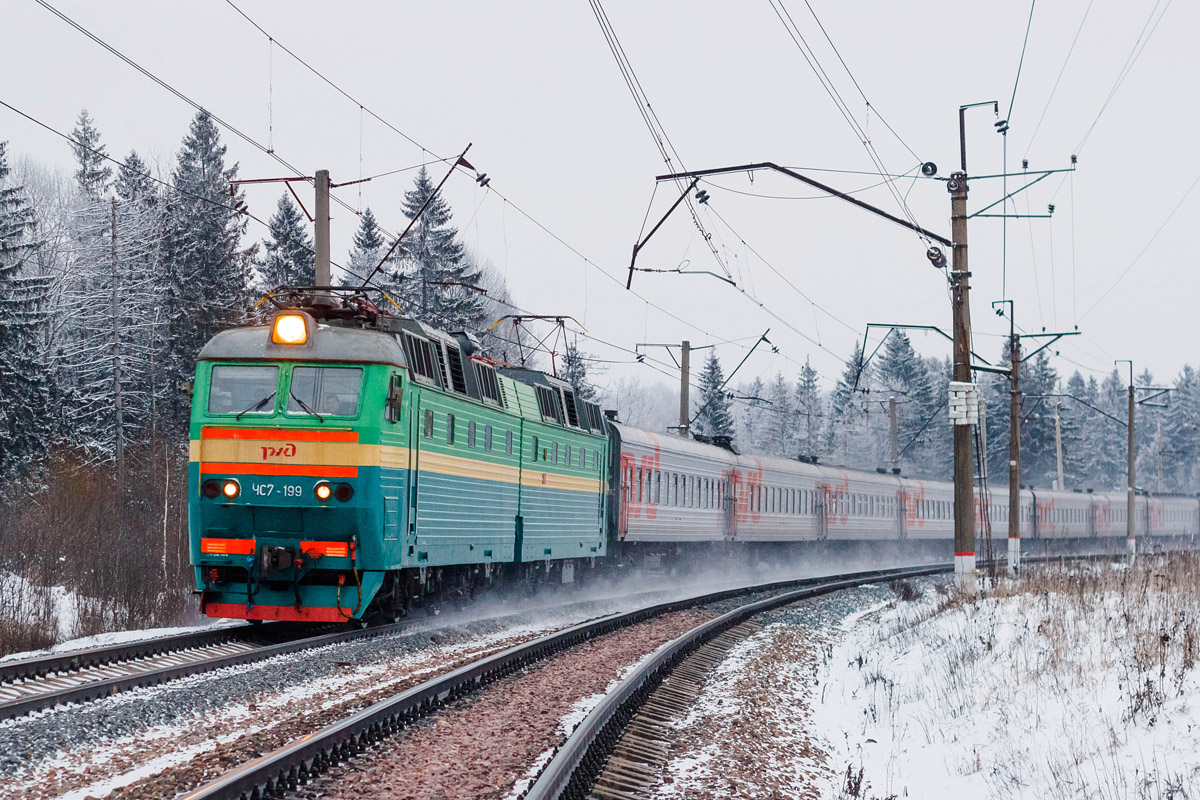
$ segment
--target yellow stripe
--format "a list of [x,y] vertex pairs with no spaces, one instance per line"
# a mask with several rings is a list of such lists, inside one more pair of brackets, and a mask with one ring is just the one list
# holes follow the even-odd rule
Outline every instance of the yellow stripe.
[[534,488],[545,488],[592,493],[599,493],[605,490],[603,481],[593,478],[526,470],[522,476],[522,486]]
[[431,472],[443,475],[501,482],[515,485],[518,480],[519,468],[515,465],[504,465],[470,459],[457,456],[429,451],[419,451],[419,469],[423,472]]

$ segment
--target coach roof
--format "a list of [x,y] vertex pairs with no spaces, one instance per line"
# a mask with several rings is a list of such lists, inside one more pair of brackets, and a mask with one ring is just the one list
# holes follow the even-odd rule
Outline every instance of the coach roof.
[[223,331],[214,336],[203,348],[198,356],[198,360],[284,360],[325,361],[390,364],[403,367],[407,366],[403,350],[392,335],[376,331],[319,324],[306,344],[298,345],[272,343],[269,326],[240,327]]

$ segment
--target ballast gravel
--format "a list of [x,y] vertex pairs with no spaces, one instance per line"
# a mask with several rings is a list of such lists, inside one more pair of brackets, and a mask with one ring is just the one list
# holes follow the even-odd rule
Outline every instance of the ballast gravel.
[[718,614],[713,608],[707,607],[665,615],[597,638],[497,682],[478,695],[466,698],[434,717],[384,743],[378,751],[330,771],[301,796],[345,800],[369,797],[422,798],[461,800],[504,796],[536,763],[540,756],[566,740],[560,723],[579,702],[601,693],[629,667],[662,645]]
[[[384,697],[453,668],[560,627],[629,606],[627,601],[606,599],[513,617],[507,616],[344,643],[190,677],[161,686],[139,689],[90,703],[56,709],[0,723],[0,798],[52,798],[74,791],[78,797],[161,798],[200,784],[227,770]],[[325,694],[314,693],[311,687],[324,687]]]

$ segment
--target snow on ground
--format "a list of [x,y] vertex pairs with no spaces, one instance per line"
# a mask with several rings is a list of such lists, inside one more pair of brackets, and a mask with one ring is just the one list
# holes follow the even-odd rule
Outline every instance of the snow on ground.
[[821,687],[811,731],[826,743],[832,773],[825,781],[823,796],[865,798],[913,797],[1095,799],[1200,798],[1200,676],[1195,669],[1200,641],[1200,607],[1194,561],[1125,572],[1101,567],[1037,577],[981,598],[929,592],[913,602],[899,602],[850,626],[817,672]]

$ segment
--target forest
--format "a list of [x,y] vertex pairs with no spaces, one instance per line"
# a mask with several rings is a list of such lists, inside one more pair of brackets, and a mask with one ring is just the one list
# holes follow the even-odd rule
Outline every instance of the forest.
[[[170,164],[151,165],[136,152],[110,156],[96,121],[82,110],[68,141],[71,171],[20,156],[0,135],[0,473],[9,488],[0,498],[0,650],[23,649],[102,630],[175,624],[192,614],[186,536],[187,386],[201,345],[220,329],[256,320],[258,300],[278,286],[313,283],[313,248],[306,217],[284,190],[268,220],[252,217],[217,125],[204,111],[195,115]],[[779,374],[729,381],[715,349],[709,349],[693,389],[694,433],[732,435],[737,449],[870,469],[892,467],[889,406],[895,402],[897,465],[905,474],[944,479],[949,476],[948,361],[918,355],[904,331],[894,330],[869,354],[859,345],[830,390],[807,361],[793,380]],[[498,332],[492,323],[518,308],[498,272],[461,242],[447,201],[436,195],[404,241],[385,259],[392,242],[369,207],[361,211],[351,251],[334,259],[336,280],[353,287],[378,270],[375,283],[400,309],[437,327],[474,332],[494,358],[552,369],[628,423],[664,432],[677,422],[677,387],[624,374],[609,376],[581,333],[556,360]],[[1116,370],[1101,380],[1075,372],[1063,378],[1046,350],[1022,365],[1022,481],[1045,488],[1057,480],[1056,424],[1061,438],[1063,488],[1110,490],[1124,486],[1127,384]],[[1200,378],[1185,364],[1159,403],[1139,406],[1136,434],[1139,485],[1153,492],[1196,492],[1200,441]],[[1009,386],[1005,375],[983,377],[988,470],[995,485],[1007,478]],[[422,166],[398,209],[386,209],[387,217],[415,218],[435,189]],[[1150,387],[1156,377],[1144,372],[1136,383]]]

